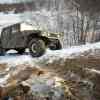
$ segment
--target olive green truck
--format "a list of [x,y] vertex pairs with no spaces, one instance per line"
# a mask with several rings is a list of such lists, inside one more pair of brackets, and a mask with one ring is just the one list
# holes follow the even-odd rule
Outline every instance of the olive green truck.
[[50,48],[52,50],[58,50],[62,48],[60,41],[57,37],[52,37],[54,36],[50,37],[50,36],[46,34],[45,36],[44,33],[42,31],[38,30],[30,30],[32,29],[26,30],[21,30],[21,23],[13,23],[15,24],[8,25],[4,25],[2,29],[1,27],[0,38],[0,55],[4,55],[5,53],[6,52],[11,49],[17,50],[19,54],[25,53],[24,52],[26,48],[28,48],[30,52],[30,54],[34,57],[39,57],[43,55],[45,53],[46,49],[46,48]]

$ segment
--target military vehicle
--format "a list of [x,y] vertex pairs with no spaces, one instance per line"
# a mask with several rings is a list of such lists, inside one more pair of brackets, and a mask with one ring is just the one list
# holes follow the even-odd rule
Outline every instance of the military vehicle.
[[39,57],[43,55],[45,53],[46,49],[46,48],[50,48],[52,50],[58,50],[62,48],[61,44],[58,38],[53,36],[52,37],[45,33],[40,30],[28,29],[28,31],[26,27],[25,26],[23,31],[21,28],[22,23],[15,23],[13,24],[7,25],[3,25],[2,29],[1,27],[0,30],[1,30],[0,37],[0,55],[1,55],[5,54],[5,52],[11,49],[13,49],[17,50],[19,54],[25,53],[24,52],[26,48],[28,48],[30,52],[30,54],[34,57]]

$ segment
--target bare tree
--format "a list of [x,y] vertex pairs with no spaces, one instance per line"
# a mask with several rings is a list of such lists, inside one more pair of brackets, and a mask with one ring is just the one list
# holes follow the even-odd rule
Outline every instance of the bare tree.
[[91,24],[90,26],[92,20],[93,22],[92,28],[93,32],[92,30],[93,36],[91,37],[94,37],[94,35],[96,28],[95,30],[96,24],[96,20],[99,15],[100,11],[100,5],[99,7],[100,3],[100,0],[71,0],[71,2],[73,2],[77,4],[78,5],[80,6],[76,6],[78,9],[81,15],[81,23],[80,38],[80,42],[85,43],[86,41],[86,35],[87,37],[90,29],[90,28]]

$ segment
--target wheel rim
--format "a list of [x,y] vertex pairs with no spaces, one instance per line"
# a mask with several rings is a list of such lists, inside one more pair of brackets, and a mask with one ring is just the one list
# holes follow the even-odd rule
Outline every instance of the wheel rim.
[[[40,53],[40,52],[43,48],[44,47],[42,43],[40,42],[42,41],[38,41],[36,42],[31,45],[31,49],[34,54],[36,54]],[[43,46],[43,47],[42,48],[42,46]]]
[[31,49],[33,53],[37,53],[38,48],[37,44],[32,44]]
[[30,53],[33,57],[38,57],[42,56],[45,52],[45,44],[43,40],[36,39],[34,39],[32,40],[31,41],[29,45]]

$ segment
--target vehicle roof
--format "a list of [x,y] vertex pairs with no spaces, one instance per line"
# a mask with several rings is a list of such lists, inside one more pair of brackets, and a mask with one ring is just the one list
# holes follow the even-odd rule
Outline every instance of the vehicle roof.
[[0,23],[0,36],[2,31],[5,27],[6,28],[12,26],[16,24],[21,24],[23,22],[21,21],[14,21],[16,22],[4,23]]
[[20,24],[24,22],[18,21],[20,22],[14,22],[2,24],[0,24],[0,29],[6,28],[12,26],[16,24]]
[[[27,25],[28,23],[24,21],[16,21],[18,22],[14,22],[3,24],[0,25],[0,36],[1,34],[3,29],[8,28],[17,24],[21,24],[21,25],[26,23]],[[34,30],[34,32],[39,32],[40,34],[41,30]],[[32,28],[31,31],[33,28],[32,26]],[[31,25],[30,23],[29,25]],[[24,31],[23,29],[22,31]],[[28,31],[29,31],[29,30],[28,29]]]

